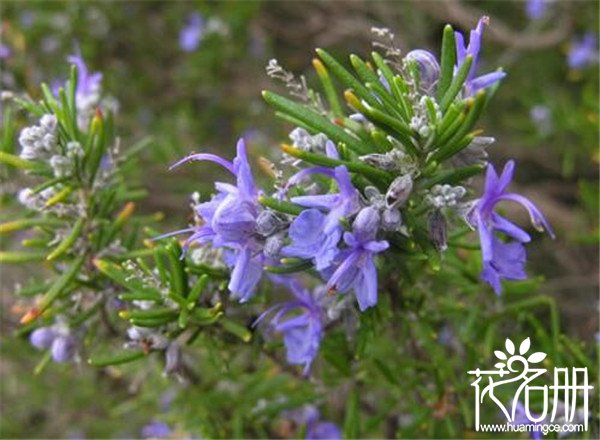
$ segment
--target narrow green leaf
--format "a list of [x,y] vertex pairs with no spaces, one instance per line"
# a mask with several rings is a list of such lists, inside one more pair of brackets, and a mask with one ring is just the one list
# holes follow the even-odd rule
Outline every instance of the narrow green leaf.
[[442,42],[440,74],[440,78],[438,82],[437,91],[438,100],[442,100],[447,91],[450,86],[454,72],[454,67],[456,63],[456,48],[455,35],[452,26],[448,24],[444,28]]
[[334,58],[324,50],[318,48],[316,51],[320,58],[329,69],[345,86],[351,88],[362,99],[374,106],[379,106],[380,104],[374,96],[372,96],[371,92]]
[[271,273],[282,274],[288,274],[305,271],[313,266],[311,260],[303,260],[298,263],[289,265],[279,266],[265,266],[264,270]]
[[188,293],[188,287],[187,274],[185,271],[184,262],[181,258],[182,249],[181,248],[176,240],[172,240],[166,247],[166,253],[169,264],[169,270],[172,290],[181,297],[185,298]]
[[62,275],[58,277],[43,297],[38,305],[38,313],[40,314],[52,305],[52,304],[63,292],[67,287],[77,276],[85,260],[86,256],[80,256],[73,262],[69,269],[65,271]]
[[303,122],[315,132],[324,134],[331,139],[337,142],[343,142],[347,144],[349,148],[365,155],[369,150],[368,146],[363,145],[360,140],[349,134],[342,128],[334,124],[322,116],[289,99],[268,91],[263,91],[262,95],[265,101],[277,109]]
[[319,154],[309,152],[285,145],[282,148],[286,153],[310,163],[327,167],[333,168],[344,164],[349,170],[367,178],[375,183],[379,183],[383,185],[389,185],[393,179],[392,175],[386,172],[370,166],[364,163],[357,161],[347,161],[335,159]]
[[448,107],[459,93],[463,87],[466,79],[468,75],[470,69],[473,62],[473,58],[471,55],[467,55],[464,61],[460,67],[457,73],[453,78],[440,103],[440,107],[444,113]]
[[119,314],[122,318],[129,319],[129,318],[136,319],[153,319],[172,318],[179,313],[178,311],[171,308],[165,307],[159,307],[145,310],[137,309],[128,310],[119,312]]
[[202,274],[198,279],[198,280],[192,289],[187,299],[187,308],[191,310],[195,307],[198,300],[200,296],[209,282],[210,278],[208,274]]
[[32,262],[37,261],[41,261],[45,260],[46,256],[46,252],[33,252],[11,251],[0,251],[0,263],[7,264],[16,264]]
[[26,229],[37,226],[42,226],[55,228],[64,225],[64,221],[57,218],[45,217],[40,218],[28,218],[10,221],[5,223],[0,224],[0,234],[9,233]]
[[39,171],[47,169],[47,167],[40,163],[23,159],[13,154],[0,151],[0,162],[17,168],[26,170]]
[[344,425],[343,429],[344,433],[344,438],[351,439],[359,438],[360,425],[359,414],[359,401],[358,392],[354,387],[350,392],[347,398]]
[[160,292],[156,288],[152,288],[145,285],[139,280],[134,278],[130,278],[126,272],[119,266],[113,263],[104,260],[94,259],[93,262],[94,266],[102,273],[110,278],[118,284],[128,289],[133,293],[144,292],[144,293],[157,294],[160,296]]
[[127,363],[140,359],[146,356],[146,353],[142,350],[132,350],[116,354],[112,354],[103,356],[93,356],[88,359],[88,364],[97,367],[104,367],[113,365],[117,365]]
[[42,357],[36,366],[34,367],[33,374],[37,376],[37,375],[41,374],[46,367],[50,362],[52,357],[51,354],[51,350],[47,350]]
[[421,188],[429,188],[437,184],[456,184],[461,182],[480,173],[485,169],[484,165],[478,164],[455,169],[453,170],[443,171],[431,178],[419,181],[418,186]]
[[131,293],[122,293],[118,295],[118,299],[125,301],[132,301],[136,300],[141,301],[161,301],[162,297],[158,293],[150,292],[135,292]]
[[252,339],[252,332],[245,326],[235,321],[225,317],[223,317],[219,322],[223,329],[247,343]]
[[299,205],[286,201],[266,196],[259,196],[258,201],[260,204],[273,210],[276,211],[296,216],[300,214],[305,208]]
[[76,222],[72,230],[59,244],[47,257],[47,261],[52,261],[56,259],[64,254],[69,251],[81,234],[85,221],[85,217],[80,217]]
[[335,116],[343,116],[343,111],[338,98],[336,91],[329,73],[321,61],[315,58],[313,61],[313,65],[321,82],[328,103],[331,108],[332,112]]

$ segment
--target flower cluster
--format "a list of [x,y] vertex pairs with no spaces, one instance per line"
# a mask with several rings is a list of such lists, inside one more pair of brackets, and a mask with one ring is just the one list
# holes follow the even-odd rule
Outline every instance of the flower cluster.
[[[195,205],[196,225],[169,235],[191,232],[183,248],[202,246],[220,250],[231,272],[228,287],[232,297],[243,303],[251,300],[265,272],[275,284],[287,284],[294,298],[270,308],[261,315],[257,323],[270,316],[272,329],[283,335],[289,364],[303,365],[307,374],[317,354],[327,324],[331,322],[328,311],[337,307],[350,291],[362,312],[378,304],[378,260],[403,248],[392,245],[416,238],[415,226],[404,219],[407,215],[415,222],[415,206],[423,215],[428,241],[423,244],[444,253],[448,248],[448,217],[462,219],[479,232],[483,261],[482,278],[499,293],[502,279],[515,280],[524,278],[525,251],[522,244],[531,239],[527,233],[493,211],[496,204],[504,200],[512,200],[526,207],[536,228],[551,231],[539,210],[527,198],[505,191],[512,177],[514,163],[510,161],[500,178],[489,163],[484,195],[473,201],[464,200],[470,190],[468,180],[457,185],[443,182],[427,186],[422,160],[444,157],[435,144],[444,141],[443,122],[454,107],[458,109],[466,102],[482,102],[483,91],[506,76],[500,71],[476,77],[483,30],[490,20],[484,16],[472,32],[466,47],[462,34],[455,32],[455,61],[449,81],[463,85],[454,91],[456,98],[449,108],[447,98],[440,88],[444,73],[435,55],[422,49],[411,51],[397,66],[400,75],[395,75],[383,63],[373,77],[378,81],[360,99],[349,91],[348,102],[355,112],[338,124],[348,128],[340,134],[338,128],[309,131],[300,125],[289,134],[294,146],[284,145],[283,168],[274,170],[277,180],[273,193],[259,188],[254,181],[244,140],[238,140],[236,156],[232,162],[210,153],[191,154],[170,168],[192,161],[209,161],[219,165],[235,177],[235,184],[217,182],[211,199]],[[459,167],[470,166],[477,172],[487,161],[485,149],[494,139],[474,136],[462,140],[456,135],[444,138],[462,142],[462,147],[445,156]],[[399,134],[380,137],[380,151],[362,151],[362,155],[353,157],[347,147],[355,138],[350,134],[376,132],[381,122],[398,128]],[[303,287],[297,279],[287,280],[283,274],[307,270],[318,279],[319,285],[312,291]],[[394,96],[411,109],[396,110],[390,102]],[[382,115],[384,110],[406,119],[406,125]],[[506,243],[495,232],[503,233],[514,240]],[[291,74],[277,67],[284,74],[287,88]],[[320,100],[314,91],[308,89],[306,94]],[[272,61],[267,69],[272,74],[276,63]],[[301,118],[303,113],[295,112],[295,118]],[[325,67],[316,69],[322,75]]]
[[41,327],[33,331],[30,335],[30,341],[33,346],[39,349],[50,349],[52,359],[56,362],[67,362],[74,359],[77,353],[78,346],[77,339],[72,333],[69,328],[65,323],[58,323],[49,327]]

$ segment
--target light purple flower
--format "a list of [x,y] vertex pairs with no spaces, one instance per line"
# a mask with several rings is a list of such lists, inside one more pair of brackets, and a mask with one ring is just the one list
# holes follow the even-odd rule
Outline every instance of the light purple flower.
[[77,345],[76,341],[74,337],[70,335],[61,335],[63,334],[57,336],[54,340],[52,344],[51,351],[52,357],[54,361],[60,363],[67,362],[73,359],[77,351]]
[[39,349],[50,349],[52,358],[57,363],[67,362],[71,360],[75,357],[77,350],[77,342],[75,337],[70,334],[68,329],[54,326],[55,327],[41,327],[33,331],[30,335],[30,343],[35,347]]
[[7,59],[11,57],[12,56],[12,52],[11,48],[7,45],[3,44],[0,43],[0,59]]
[[356,217],[352,226],[352,232],[345,232],[343,238],[348,248],[340,252],[339,264],[328,279],[327,286],[330,291],[346,292],[353,289],[361,311],[377,304],[377,274],[374,259],[375,254],[383,251],[389,247],[388,241],[377,241],[376,236],[380,226],[380,215],[377,209],[371,206],[361,210]]
[[[530,242],[531,238],[527,232],[495,212],[496,205],[503,201],[512,201],[520,204],[528,211],[531,222],[535,229],[541,232],[545,230],[554,238],[554,233],[539,209],[528,199],[518,194],[505,192],[512,179],[515,165],[514,161],[507,161],[500,178],[490,163],[487,169],[484,192],[481,198],[475,201],[466,218],[469,224],[478,230],[480,239],[483,263],[482,279],[490,284],[498,295],[501,291],[500,279],[523,279],[527,276],[524,271],[525,259],[525,251],[522,243]],[[504,243],[495,236],[495,231],[499,231],[516,241],[508,243]]]
[[472,96],[479,90],[492,85],[506,76],[506,72],[498,71],[475,77],[479,58],[484,28],[489,22],[489,17],[485,16],[479,20],[475,29],[470,32],[470,34],[468,46],[465,46],[464,36],[459,32],[455,32],[457,64],[455,67],[455,73],[462,65],[468,55],[472,56],[473,60],[465,82],[465,92],[466,96]]
[[141,431],[141,436],[145,438],[168,438],[172,434],[172,430],[166,423],[159,421],[153,421],[143,427]]
[[534,20],[538,20],[542,18],[545,14],[548,4],[547,0],[527,0],[526,5],[526,13],[529,19]]
[[405,56],[405,60],[412,61],[417,64],[419,71],[421,88],[427,91],[431,91],[431,90],[438,79],[440,74],[440,67],[435,55],[426,50],[418,49],[411,51]]
[[201,14],[197,12],[193,12],[188,16],[186,25],[181,30],[179,37],[180,48],[187,52],[195,51],[199,46],[204,36],[205,28],[204,19]]
[[237,144],[237,154],[232,162],[213,154],[201,153],[188,156],[174,164],[171,169],[190,161],[210,161],[221,165],[236,177],[236,185],[220,182],[214,183],[218,192],[210,201],[198,205],[195,210],[205,223],[201,226],[182,230],[164,236],[187,232],[193,232],[184,245],[184,251],[193,241],[202,244],[211,243],[213,247],[226,247],[233,251],[226,256],[227,263],[233,267],[229,287],[233,297],[245,302],[251,297],[262,275],[264,258],[262,254],[262,244],[257,240],[256,221],[262,208],[258,202],[258,191],[254,183],[247,156],[244,140],[240,139]]
[[530,110],[530,116],[532,121],[536,126],[538,130],[541,135],[545,135],[549,134],[552,130],[552,110],[545,105],[534,105]]
[[30,335],[30,343],[35,347],[39,349],[46,349],[50,348],[53,342],[56,337],[56,332],[50,327],[40,327],[32,332]]
[[342,440],[342,433],[338,426],[332,422],[320,420],[320,414],[318,409],[312,405],[305,405],[304,407],[287,413],[290,418],[298,425],[306,425],[306,433],[305,438],[308,440]]
[[287,361],[294,365],[304,365],[304,374],[308,374],[312,363],[317,355],[322,337],[325,317],[325,311],[324,307],[327,300],[327,293],[324,286],[318,287],[311,292],[303,287],[296,279],[284,279],[283,283],[289,287],[294,296],[292,300],[275,305],[264,312],[254,323],[255,326],[267,316],[274,313],[270,323],[276,331],[283,334]]
[[598,43],[597,36],[592,33],[586,33],[582,38],[572,41],[567,60],[570,68],[576,70],[582,69],[594,63],[597,63],[599,58],[598,51]]
[[[328,211],[323,226],[323,230],[325,234],[331,234],[340,227],[339,221],[343,218],[353,215],[360,209],[359,194],[352,184],[350,175],[346,167],[342,165],[333,169],[324,167],[313,167],[302,170],[288,180],[288,186],[296,183],[306,176],[317,173],[326,175],[332,178],[337,182],[339,189],[339,193],[331,194],[299,196],[290,198],[293,202],[305,207],[312,208],[323,209]],[[327,156],[331,158],[340,159],[333,142],[327,141],[326,146]]]
[[342,234],[341,227],[335,228],[329,233],[325,233],[324,228],[327,216],[317,209],[306,209],[297,216],[290,226],[288,233],[292,243],[282,249],[282,253],[287,256],[313,259],[317,270],[323,270],[330,266],[339,251],[337,246],[341,238]]
[[332,422],[328,421],[321,421],[319,411],[313,407],[312,410],[307,412],[306,429],[306,440],[342,440],[342,433],[338,426]]
[[342,440],[342,434],[340,429],[337,425],[332,422],[325,421],[323,422],[318,421],[308,425],[306,435],[306,440]]
[[91,99],[93,100],[97,100],[100,90],[102,78],[102,73],[98,72],[90,73],[80,52],[78,50],[77,53],[67,57],[67,61],[73,64],[77,67],[77,78],[76,99],[79,106]]

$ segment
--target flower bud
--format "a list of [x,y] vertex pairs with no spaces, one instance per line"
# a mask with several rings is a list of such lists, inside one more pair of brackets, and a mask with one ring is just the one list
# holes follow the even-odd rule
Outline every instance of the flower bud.
[[400,211],[397,209],[384,209],[382,213],[382,217],[381,226],[384,231],[392,232],[396,231],[400,227],[402,223],[402,219]]
[[263,210],[259,215],[256,221],[256,231],[261,235],[267,237],[280,230],[285,226],[285,221],[276,213],[270,210]]
[[408,199],[412,191],[413,185],[412,179],[410,175],[404,175],[396,178],[391,184],[386,194],[385,200],[388,208],[393,208],[403,206]]
[[68,335],[60,335],[55,338],[52,344],[51,351],[53,360],[56,362],[66,362],[72,360],[75,355],[77,349],[76,344],[75,337]]
[[380,216],[378,211],[375,207],[369,206],[361,210],[356,217],[353,223],[353,231],[358,240],[363,241],[374,239],[380,226]]
[[49,349],[56,337],[56,332],[52,328],[48,327],[42,327],[33,331],[30,335],[30,343],[35,347],[39,349]]
[[437,210],[433,210],[428,219],[428,223],[429,235],[436,249],[441,252],[447,249],[447,223],[445,218],[441,211],[436,209]]
[[392,156],[388,154],[380,154],[375,153],[361,156],[358,158],[363,162],[376,168],[386,171],[393,171],[396,167],[396,162]]
[[431,52],[420,49],[409,52],[404,58],[405,62],[413,62],[417,64],[419,71],[421,88],[425,90],[431,90],[433,85],[437,82],[440,74],[440,66],[435,56]]
[[282,248],[284,244],[282,237],[279,235],[270,236],[266,241],[263,249],[263,253],[268,257],[276,257],[279,255]]

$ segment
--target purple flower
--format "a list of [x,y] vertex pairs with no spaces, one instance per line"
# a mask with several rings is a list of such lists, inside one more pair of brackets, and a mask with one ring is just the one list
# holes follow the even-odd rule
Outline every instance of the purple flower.
[[[500,178],[490,163],[487,169],[484,192],[481,198],[477,199],[466,217],[469,224],[478,230],[480,239],[483,263],[482,279],[490,284],[498,295],[501,291],[500,279],[526,279],[524,268],[526,258],[523,243],[529,242],[531,238],[527,232],[495,212],[496,205],[503,201],[512,201],[521,204],[529,213],[532,225],[540,232],[545,230],[554,238],[554,233],[538,208],[528,199],[518,194],[505,192],[512,179],[514,170],[514,161],[507,161]],[[500,231],[516,241],[505,244],[495,236],[494,231]]]
[[290,245],[283,248],[282,253],[287,256],[314,259],[315,267],[318,270],[323,270],[330,266],[339,251],[337,247],[342,235],[341,228],[334,228],[328,235],[324,230],[326,215],[316,209],[306,209],[296,217],[290,226],[288,234],[292,241]]
[[12,56],[12,52],[11,48],[7,45],[3,44],[0,43],[0,59],[7,59],[11,57]]
[[526,13],[530,20],[537,20],[541,19],[544,15],[546,11],[548,5],[547,0],[527,0],[526,5]]
[[346,292],[353,289],[361,311],[377,304],[377,274],[374,259],[375,254],[383,251],[389,247],[388,241],[377,241],[376,236],[380,226],[380,215],[377,209],[371,206],[361,210],[354,220],[352,227],[352,232],[345,232],[343,238],[348,247],[340,253],[340,262],[329,278],[327,286],[330,291]]
[[591,64],[598,62],[598,56],[597,37],[592,33],[586,33],[582,38],[572,41],[567,60],[570,68],[576,70],[582,69]]
[[254,323],[255,326],[268,315],[276,311],[271,320],[271,324],[276,331],[283,333],[284,341],[286,348],[288,363],[295,365],[304,365],[304,374],[308,374],[312,363],[317,355],[323,334],[323,328],[325,317],[324,305],[327,300],[327,294],[324,286],[318,287],[311,292],[301,286],[297,280],[289,280],[285,279],[284,283],[288,286],[294,295],[294,299],[274,306],[265,311]]
[[479,20],[476,28],[470,32],[469,42],[468,46],[465,46],[464,37],[460,32],[455,32],[457,64],[455,67],[455,73],[462,65],[468,55],[472,56],[473,60],[465,82],[465,90],[466,96],[472,96],[479,90],[492,85],[506,76],[506,72],[498,71],[475,77],[479,56],[483,34],[484,26],[489,23],[489,17],[485,16]]
[[40,327],[32,332],[30,335],[30,343],[35,347],[39,349],[46,349],[50,348],[53,342],[56,337],[56,332],[50,327]]
[[141,431],[141,436],[145,438],[168,438],[172,434],[172,430],[166,423],[159,421],[153,421],[143,427]]
[[[323,230],[325,234],[331,234],[340,227],[339,221],[344,217],[351,216],[360,209],[359,194],[352,184],[349,172],[345,166],[341,165],[333,169],[322,167],[313,167],[302,170],[288,180],[288,186],[297,182],[308,175],[317,173],[326,175],[336,180],[339,188],[339,193],[334,194],[314,195],[291,197],[291,201],[305,207],[329,210],[323,224]],[[327,141],[326,146],[327,156],[336,159],[340,158],[332,141]]]
[[81,54],[78,50],[77,53],[67,57],[67,61],[73,64],[77,67],[77,79],[76,98],[78,107],[82,107],[86,103],[91,100],[95,101],[98,99],[102,80],[102,73],[98,72],[90,73]]
[[30,335],[30,343],[35,347],[39,349],[50,349],[53,360],[58,363],[67,362],[71,360],[75,357],[77,350],[77,342],[74,336],[70,334],[68,329],[61,326],[54,326],[52,327],[41,327],[33,331]]
[[405,57],[405,60],[416,62],[419,70],[420,82],[421,88],[427,91],[431,91],[432,87],[438,80],[440,73],[440,67],[435,55],[428,51],[419,49],[410,51]]
[[204,36],[205,28],[204,20],[201,14],[197,12],[193,12],[188,16],[187,23],[181,30],[179,37],[180,48],[187,52],[195,51],[199,46]]
[[306,437],[307,440],[342,440],[342,434],[340,429],[337,425],[332,422],[321,422],[317,421],[307,426]]
[[[526,425],[535,425],[533,426],[541,425],[541,421],[535,421],[535,419],[539,419],[540,416],[534,413],[530,413],[531,419],[527,416],[526,408],[519,400],[516,404],[514,416],[514,420],[511,421],[511,424],[515,426]],[[535,430],[528,433],[531,440],[541,440],[543,437],[543,433],[539,430]]]
[[73,359],[75,355],[77,350],[77,346],[76,341],[74,337],[70,335],[58,335],[54,340],[52,344],[51,351],[52,357],[54,361],[60,363],[69,361]]
[[229,287],[233,297],[245,302],[251,297],[262,274],[263,266],[262,243],[257,239],[256,228],[256,221],[262,209],[258,202],[258,191],[254,183],[247,157],[244,140],[240,139],[237,144],[237,154],[232,163],[216,155],[206,153],[192,154],[174,164],[171,169],[190,161],[210,161],[221,165],[236,177],[236,185],[216,181],[215,186],[219,192],[209,201],[198,205],[195,210],[205,223],[201,226],[182,230],[164,236],[187,232],[193,232],[184,245],[184,251],[192,243],[196,242],[202,244],[211,243],[213,247],[225,247],[233,251],[225,256],[228,264],[233,267]]
[[305,438],[308,440],[317,440],[321,439],[326,440],[342,440],[342,433],[338,426],[331,422],[327,421],[320,421],[320,414],[317,408],[312,405],[307,405],[299,409],[289,412],[288,415],[297,425],[306,425],[306,434]]
[[342,440],[342,433],[338,426],[332,422],[326,421],[320,421],[320,413],[315,407],[308,407],[306,411],[306,440]]

